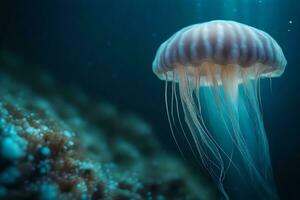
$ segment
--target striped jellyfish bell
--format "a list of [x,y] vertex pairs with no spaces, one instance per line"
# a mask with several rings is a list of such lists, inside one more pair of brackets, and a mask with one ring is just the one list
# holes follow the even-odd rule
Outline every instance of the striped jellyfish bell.
[[280,47],[274,39],[268,34],[255,28],[237,22],[231,21],[216,20],[209,22],[194,25],[184,28],[176,33],[159,47],[153,63],[153,71],[160,79],[173,81],[174,72],[179,74],[179,71],[185,71],[191,76],[202,75],[205,83],[210,85],[215,78],[218,83],[222,83],[221,78],[222,72],[227,73],[238,73],[238,79],[241,80],[243,74],[248,76],[242,78],[255,78],[259,76],[274,77],[280,76],[284,72],[285,66],[287,62]]

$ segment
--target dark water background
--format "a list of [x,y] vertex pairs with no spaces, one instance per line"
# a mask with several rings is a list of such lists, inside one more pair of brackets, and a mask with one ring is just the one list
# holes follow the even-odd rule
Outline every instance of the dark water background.
[[215,19],[230,19],[249,24],[265,31],[272,35],[282,47],[288,62],[287,68],[283,76],[273,81],[273,91],[271,95],[268,80],[263,81],[262,90],[265,124],[268,135],[275,176],[281,198],[289,200],[300,199],[300,106],[300,70],[299,66],[300,50],[300,1],[294,0],[159,0],[81,0],[15,1],[0,2],[0,48],[8,50],[23,57],[26,61],[36,64],[52,73],[58,80],[65,84],[72,84],[86,91],[92,96],[99,96],[108,100],[123,110],[129,110],[137,113],[152,124],[162,142],[168,145],[171,151],[177,152],[171,137],[165,112],[164,101],[164,84],[156,78],[151,69],[152,61],[158,46],[174,32],[185,26]]

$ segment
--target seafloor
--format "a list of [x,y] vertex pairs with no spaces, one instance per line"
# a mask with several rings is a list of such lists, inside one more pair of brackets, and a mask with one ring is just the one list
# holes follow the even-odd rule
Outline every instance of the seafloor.
[[134,114],[119,112],[117,108],[106,101],[90,98],[75,87],[62,86],[48,74],[39,71],[37,67],[32,67],[8,52],[0,51],[0,58],[0,199],[31,199],[52,200],[56,199],[131,200],[207,200],[216,199],[215,190],[213,186],[192,171],[179,159],[166,152],[156,139],[150,124]]

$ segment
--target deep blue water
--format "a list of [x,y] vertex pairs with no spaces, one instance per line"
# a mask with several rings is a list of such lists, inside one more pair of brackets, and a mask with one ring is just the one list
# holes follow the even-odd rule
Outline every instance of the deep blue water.
[[22,56],[26,61],[36,64],[52,73],[60,82],[74,84],[82,88],[93,96],[99,96],[108,100],[117,105],[120,109],[136,112],[152,124],[162,142],[168,144],[171,150],[176,151],[170,133],[165,111],[164,98],[164,85],[153,73],[151,67],[157,47],[176,31],[190,24],[199,23],[215,19],[230,19],[254,26],[267,32],[274,37],[281,46],[288,62],[285,74],[281,77],[273,80],[273,93],[270,93],[268,81],[263,81],[262,90],[265,124],[269,140],[271,154],[276,181],[282,199],[299,199],[300,163],[300,133],[299,129],[300,113],[300,70],[299,65],[300,51],[298,47],[300,43],[300,19],[299,14],[300,2],[296,0],[153,0],[144,1],[140,0],[65,0],[39,1],[12,1],[0,3],[0,48],[7,49],[18,55]]

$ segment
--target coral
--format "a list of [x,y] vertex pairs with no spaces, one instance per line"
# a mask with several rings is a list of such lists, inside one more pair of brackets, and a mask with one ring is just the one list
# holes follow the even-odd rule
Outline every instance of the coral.
[[[123,114],[106,101],[92,100],[77,89],[72,89],[60,86],[45,73],[35,73],[24,67],[10,67],[7,57],[13,60],[12,56],[8,57],[5,53],[6,60],[2,62],[0,77],[0,170],[0,198],[7,199],[38,199],[45,200],[60,199],[127,200],[186,200],[216,199],[215,189],[205,181],[192,175],[191,171],[178,159],[166,152],[157,141],[150,125],[134,114]],[[12,61],[14,65],[22,65],[18,62]],[[29,73],[31,76],[22,76]]]

